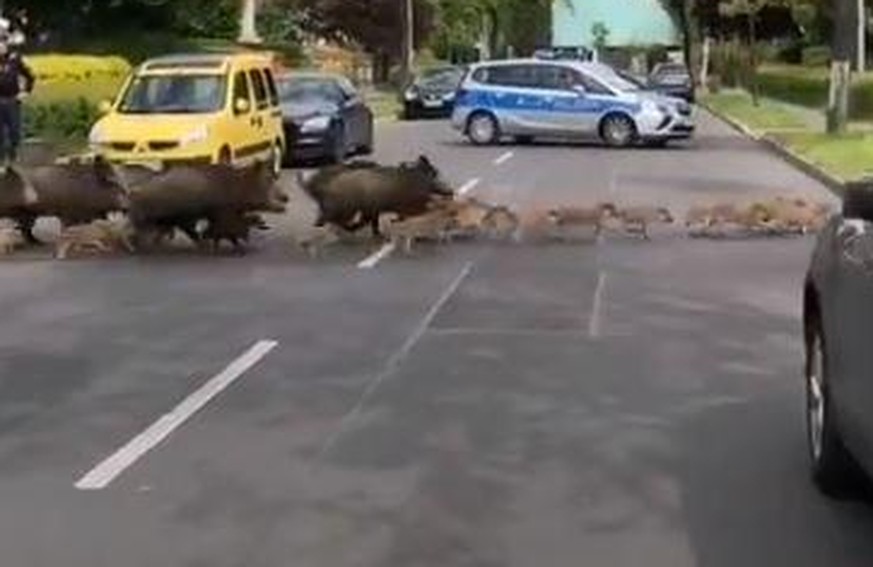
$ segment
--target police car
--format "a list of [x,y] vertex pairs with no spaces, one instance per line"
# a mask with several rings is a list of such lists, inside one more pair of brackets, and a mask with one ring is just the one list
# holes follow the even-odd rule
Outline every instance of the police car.
[[452,125],[477,145],[493,144],[507,136],[523,143],[537,137],[550,138],[587,138],[598,136],[605,144],[615,147],[629,146],[639,142],[654,145],[664,145],[671,140],[690,139],[694,130],[691,105],[684,101],[642,89],[636,84],[623,78],[608,65],[593,62],[526,59],[488,62],[472,65],[456,94]]

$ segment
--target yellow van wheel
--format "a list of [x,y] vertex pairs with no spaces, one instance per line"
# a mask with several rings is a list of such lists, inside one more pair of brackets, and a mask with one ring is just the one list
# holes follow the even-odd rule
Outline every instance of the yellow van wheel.
[[278,142],[274,142],[271,148],[269,159],[269,164],[274,177],[278,179],[281,175],[283,167],[284,157],[282,147]]

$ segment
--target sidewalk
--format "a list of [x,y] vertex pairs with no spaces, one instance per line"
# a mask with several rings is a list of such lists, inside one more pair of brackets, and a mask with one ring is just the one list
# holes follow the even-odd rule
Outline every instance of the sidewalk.
[[824,112],[809,108],[765,98],[760,99],[757,106],[753,105],[751,98],[745,91],[731,90],[704,97],[700,104],[749,136],[760,141],[806,172],[819,178],[836,190],[846,181],[873,175],[873,123],[852,123],[848,132],[837,135],[826,134]]

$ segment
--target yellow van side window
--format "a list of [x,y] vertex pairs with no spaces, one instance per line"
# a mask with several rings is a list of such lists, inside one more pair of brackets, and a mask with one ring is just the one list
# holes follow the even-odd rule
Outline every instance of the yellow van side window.
[[251,79],[257,107],[260,111],[268,107],[267,89],[260,71],[253,69],[249,71]]
[[243,99],[250,102],[250,94],[248,82],[246,74],[241,71],[236,73],[234,77],[233,96],[233,104],[236,104],[237,100]]

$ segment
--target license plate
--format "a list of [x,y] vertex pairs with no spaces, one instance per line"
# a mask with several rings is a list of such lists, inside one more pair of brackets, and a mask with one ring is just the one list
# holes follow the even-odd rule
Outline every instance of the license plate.
[[443,106],[443,101],[441,100],[431,100],[425,99],[423,102],[424,106],[430,108],[438,108]]

